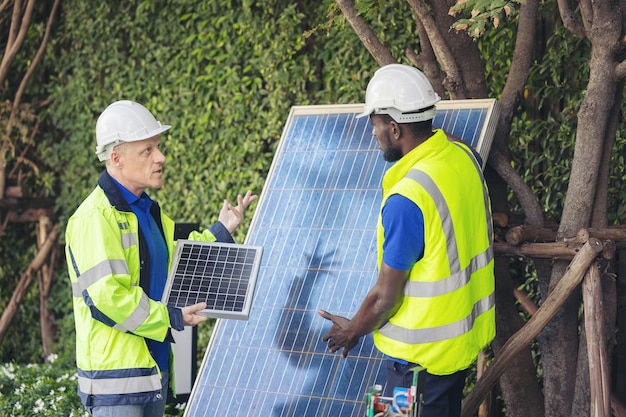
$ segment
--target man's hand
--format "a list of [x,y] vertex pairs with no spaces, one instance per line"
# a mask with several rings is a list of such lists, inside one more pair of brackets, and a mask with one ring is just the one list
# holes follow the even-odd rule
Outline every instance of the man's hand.
[[218,220],[226,227],[228,231],[232,234],[242,222],[245,211],[250,204],[258,198],[258,196],[252,194],[251,190],[248,190],[245,196],[238,195],[237,198],[238,202],[238,206],[233,206],[228,200],[224,200],[223,206],[219,214]]
[[324,310],[319,311],[320,316],[332,322],[333,324],[331,330],[322,337],[322,341],[327,343],[329,351],[333,353],[343,348],[342,354],[343,358],[347,357],[349,351],[356,346],[359,341],[360,337],[351,335],[349,331],[350,320],[344,317],[334,315]]
[[198,314],[198,312],[206,308],[206,303],[202,302],[203,303],[198,303],[193,305],[181,308],[182,313],[184,325],[189,326],[194,326],[201,322],[206,321],[208,317]]

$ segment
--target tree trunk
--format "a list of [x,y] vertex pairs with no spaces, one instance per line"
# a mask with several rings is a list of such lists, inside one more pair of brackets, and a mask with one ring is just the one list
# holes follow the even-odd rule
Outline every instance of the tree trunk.
[[[606,76],[615,72],[615,53],[621,33],[621,13],[609,0],[598,0],[591,3],[591,9],[582,8],[583,23],[591,22],[587,34],[591,42],[590,77],[586,94],[578,114],[578,123],[572,168],[559,230],[561,236],[572,235],[581,228],[589,226],[594,200],[603,145],[617,85],[615,78]],[[578,310],[580,303],[580,294],[575,294],[566,304],[561,312],[540,335],[541,358],[544,372],[544,392],[546,404],[546,417],[570,417],[575,393],[576,368],[570,365],[578,359]],[[565,262],[556,262],[553,268],[548,290],[556,285],[566,268]],[[547,294],[546,285],[542,284],[542,294]]]

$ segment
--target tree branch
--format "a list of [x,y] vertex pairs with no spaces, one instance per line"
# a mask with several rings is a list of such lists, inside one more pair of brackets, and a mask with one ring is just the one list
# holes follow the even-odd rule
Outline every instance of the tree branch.
[[8,129],[10,131],[15,115],[17,112],[27,83],[43,55],[47,45],[52,27],[60,0],[55,0],[47,22],[45,32],[39,48],[20,84],[17,91],[14,99],[11,113],[8,124]]
[[446,78],[444,81],[444,85],[450,94],[450,99],[462,99],[467,98],[467,94],[463,80],[462,72],[457,64],[438,27],[422,0],[407,0],[413,11],[423,26],[427,34],[436,57],[446,74]]
[[0,5],[0,14],[5,10],[8,5],[10,0],[3,0],[3,1]]
[[497,129],[498,147],[501,152],[505,153],[505,149],[508,149],[508,132],[510,132],[512,120],[521,98],[530,72],[530,68],[532,64],[535,39],[537,15],[539,5],[537,0],[528,0],[521,5],[520,14],[517,31],[520,35],[516,37],[515,45],[510,70],[499,102],[501,106],[501,112]]
[[380,41],[375,34],[359,15],[352,0],[335,0],[344,15],[363,44],[380,66],[397,63],[397,60],[393,57],[388,49]]
[[0,85],[3,85],[7,76],[10,65],[17,54],[26,36],[35,2],[35,0],[29,0],[20,24],[19,17],[21,6],[21,0],[16,0],[14,7],[12,20],[7,43],[0,67]]
[[581,39],[586,37],[585,29],[581,23],[576,20],[574,12],[570,8],[567,0],[557,0],[560,16],[565,28],[573,34]]
[[523,180],[519,174],[515,171],[503,154],[496,149],[492,149],[488,161],[489,163],[496,171],[513,191],[516,195],[524,213],[526,218],[525,223],[532,226],[539,227],[543,226],[543,214],[541,208],[537,199],[528,185]]
[[626,76],[626,61],[620,61],[615,67],[614,74],[615,72],[615,77],[620,80],[623,80]]
[[428,35],[424,27],[416,13],[413,10],[413,17],[416,23],[417,30],[420,46],[420,53],[418,54],[412,49],[408,47],[405,50],[405,54],[411,63],[416,67],[422,70],[426,76],[431,82],[436,93],[441,97],[445,97],[445,91],[443,87],[444,78],[445,78],[440,69]]
[[592,5],[590,0],[579,0],[580,12],[581,12],[582,22],[587,37],[591,36],[591,31],[593,26],[594,18],[594,6]]

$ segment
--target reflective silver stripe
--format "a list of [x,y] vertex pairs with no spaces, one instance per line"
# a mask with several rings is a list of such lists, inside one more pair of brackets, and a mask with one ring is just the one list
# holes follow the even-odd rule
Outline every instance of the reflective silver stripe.
[[125,333],[129,330],[119,324],[115,324],[111,327],[114,329],[123,333]]
[[126,249],[137,244],[137,235],[134,233],[123,233],[121,237],[122,248]]
[[431,343],[450,339],[464,335],[471,330],[477,317],[491,309],[495,303],[495,295],[492,291],[490,295],[477,301],[474,305],[471,314],[459,321],[432,328],[422,329],[407,329],[393,324],[389,322],[379,329],[379,333],[388,338],[407,344],[418,344]]
[[[414,180],[424,188],[433,200],[439,214],[446,239],[447,253],[450,265],[450,277],[434,282],[422,282],[408,281],[405,287],[404,294],[411,297],[433,297],[451,292],[467,284],[473,272],[487,265],[493,258],[493,251],[491,246],[485,251],[473,257],[467,268],[461,271],[455,235],[448,206],[441,192],[429,175],[422,171],[412,168],[405,177]],[[482,171],[471,151],[457,144],[460,149],[467,153],[478,172],[483,190],[484,204],[490,242],[492,238],[493,228],[487,192]]]
[[441,192],[430,176],[421,170],[411,169],[406,175],[406,177],[415,181],[423,187],[433,199],[441,220],[446,239],[447,252],[450,265],[451,274],[457,273],[460,269],[457,249],[456,236],[455,236],[449,208]]
[[[83,295],[82,293],[83,289],[80,285],[79,283],[72,283],[72,292],[74,297],[82,297]],[[137,286],[137,284],[135,283],[131,283],[130,287]]]
[[91,379],[79,376],[78,379],[79,387],[81,392],[96,395],[120,394],[124,394],[155,391],[161,388],[160,378],[158,374],[135,377],[119,378]]
[[[456,142],[453,142],[469,156],[475,167],[478,173],[481,180],[481,184],[483,189],[484,203],[485,210],[487,218],[487,224],[490,242],[492,241],[493,237],[493,223],[491,213],[487,187],[486,186],[486,181],[483,174],[483,171],[475,157],[471,151],[460,144]],[[483,162],[486,163],[486,161]]]
[[86,289],[93,284],[105,277],[114,274],[129,274],[129,269],[125,260],[105,260],[78,276],[78,282],[72,282],[72,288],[73,296],[78,297],[82,297],[82,291]]
[[449,293],[467,284],[474,272],[488,265],[493,258],[493,253],[490,249],[475,256],[470,262],[467,268],[457,272],[442,280],[431,282],[424,282],[408,281],[405,286],[404,291],[405,295],[411,297],[433,297]]
[[139,304],[133,313],[122,323],[116,325],[116,329],[119,325],[125,332],[126,330],[133,331],[138,327],[145,321],[149,314],[150,306],[148,297],[144,292],[141,298]]

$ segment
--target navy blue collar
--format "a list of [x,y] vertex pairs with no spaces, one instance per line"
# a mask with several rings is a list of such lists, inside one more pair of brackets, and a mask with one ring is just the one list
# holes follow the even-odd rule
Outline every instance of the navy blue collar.
[[113,206],[119,211],[129,212],[132,211],[129,204],[123,196],[121,191],[114,180],[109,174],[106,169],[101,175],[98,181],[98,185],[102,188],[110,203]]

